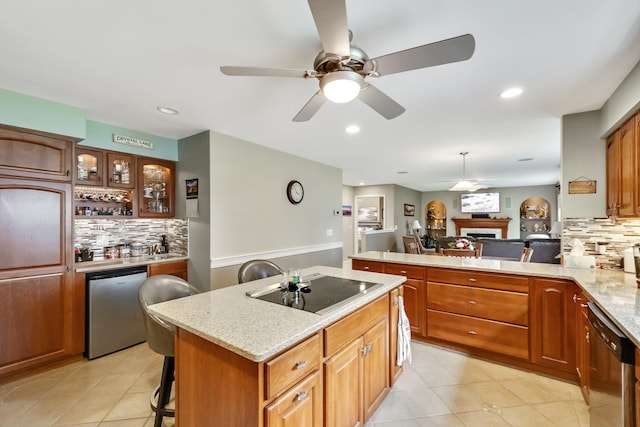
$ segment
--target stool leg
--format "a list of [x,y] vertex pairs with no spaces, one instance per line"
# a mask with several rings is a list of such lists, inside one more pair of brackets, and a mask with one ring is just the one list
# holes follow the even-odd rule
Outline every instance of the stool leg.
[[154,427],[161,427],[163,418],[166,415],[171,414],[174,412],[165,408],[169,401],[174,377],[175,361],[174,357],[165,356],[164,361],[161,381],[158,398],[157,408],[155,418]]

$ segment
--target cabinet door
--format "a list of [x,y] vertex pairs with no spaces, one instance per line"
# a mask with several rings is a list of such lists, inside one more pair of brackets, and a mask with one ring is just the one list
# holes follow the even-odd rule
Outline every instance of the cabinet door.
[[355,340],[349,345],[325,362],[324,371],[325,403],[325,425],[335,427],[360,427],[364,426],[362,399],[363,388],[361,379],[362,365],[363,337]]
[[620,180],[619,193],[619,216],[635,216],[636,201],[635,196],[637,183],[636,178],[637,171],[636,164],[637,153],[636,152],[635,129],[635,121],[633,118],[625,123],[619,131],[619,142],[620,146],[619,159],[619,166],[620,170],[619,175]]
[[72,155],[73,149],[73,139],[34,131],[6,126],[0,126],[0,144],[2,148],[0,152],[0,175],[19,177],[71,182]]
[[411,326],[411,333],[421,336],[426,335],[426,304],[424,303],[425,277],[426,268],[415,266],[389,263],[384,265],[384,273],[403,276],[408,279],[403,283],[404,301],[404,307]]
[[323,412],[322,389],[319,370],[315,372],[295,386],[287,393],[265,408],[265,427],[323,427]]
[[114,152],[108,152],[107,155],[106,167],[107,185],[110,187],[131,189],[135,188],[135,156],[126,154]]
[[73,257],[71,241],[71,184],[36,181],[0,179],[0,228],[3,239],[0,249],[0,349],[0,376],[64,356],[72,354],[73,322],[84,322],[81,315],[73,303],[73,279],[70,269]]
[[137,158],[138,182],[138,208],[140,217],[154,217],[169,218],[174,216],[174,193],[175,171],[175,162],[149,158]]
[[386,317],[380,321],[367,332],[364,336],[363,371],[363,386],[364,422],[366,422],[373,414],[388,393],[389,389],[389,380],[388,321]]
[[574,372],[575,366],[575,305],[573,301],[574,283],[567,281],[535,278],[533,282],[532,322],[531,326],[532,338],[532,361],[537,364],[570,372]]
[[619,139],[620,133],[617,131],[607,139],[606,154],[606,165],[607,187],[606,195],[607,203],[607,210],[613,208],[616,216],[618,213],[616,207],[619,203],[620,175],[620,170],[618,166],[620,155],[620,150]]
[[107,186],[104,177],[104,152],[96,149],[89,149],[82,147],[76,147],[76,169],[74,182],[76,185],[91,186]]

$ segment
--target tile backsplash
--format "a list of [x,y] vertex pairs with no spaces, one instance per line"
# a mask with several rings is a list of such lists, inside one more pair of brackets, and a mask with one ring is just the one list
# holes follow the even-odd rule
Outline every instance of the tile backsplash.
[[94,260],[99,260],[103,258],[103,251],[104,247],[137,241],[146,246],[160,245],[161,235],[166,235],[169,246],[169,252],[173,254],[188,256],[188,220],[176,219],[123,219],[119,217],[115,219],[74,219],[74,246],[89,247],[94,253]]
[[598,264],[605,268],[622,268],[623,251],[640,242],[640,219],[618,219],[614,221],[609,218],[564,218],[563,223],[563,254],[569,254],[571,250],[570,242],[574,239],[578,239],[584,246],[584,255],[594,255]]

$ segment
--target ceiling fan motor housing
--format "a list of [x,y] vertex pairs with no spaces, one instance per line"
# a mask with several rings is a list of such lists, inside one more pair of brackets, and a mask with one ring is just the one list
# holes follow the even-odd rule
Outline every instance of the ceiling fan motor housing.
[[369,74],[368,68],[371,68],[370,63],[372,62],[366,53],[357,46],[351,45],[350,48],[350,56],[347,58],[342,58],[335,55],[326,54],[324,50],[318,53],[314,61],[314,70],[318,73],[318,77],[337,71],[352,71],[356,72],[364,77]]

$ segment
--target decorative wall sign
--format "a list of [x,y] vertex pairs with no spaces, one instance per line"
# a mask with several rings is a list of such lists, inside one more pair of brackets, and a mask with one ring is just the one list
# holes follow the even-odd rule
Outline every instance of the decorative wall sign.
[[581,176],[573,181],[569,181],[569,185],[568,194],[589,194],[596,193],[596,187],[597,181],[589,179],[583,176]]
[[153,142],[136,138],[113,134],[113,142],[132,146],[145,148],[149,149],[153,149]]
[[186,184],[186,195],[187,199],[197,199],[198,197],[198,179],[196,178],[194,179],[189,179],[185,180]]

